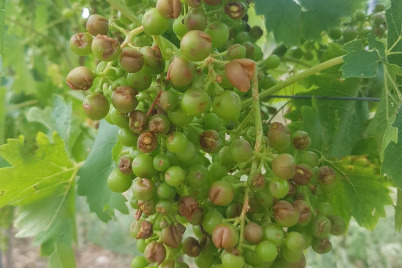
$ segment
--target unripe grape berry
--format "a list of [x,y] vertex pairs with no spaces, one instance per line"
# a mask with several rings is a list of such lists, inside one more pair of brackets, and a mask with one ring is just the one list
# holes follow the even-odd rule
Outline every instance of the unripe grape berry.
[[250,29],[249,33],[251,38],[254,42],[261,38],[262,37],[264,33],[260,26],[254,26]]
[[181,87],[185,87],[190,85],[194,79],[195,73],[195,69],[193,64],[187,59],[183,57],[176,56],[173,60],[169,66],[166,78],[171,81],[174,86]]
[[167,116],[163,114],[156,114],[151,117],[148,123],[148,127],[151,133],[161,133],[166,134],[169,132],[171,124]]
[[151,86],[152,82],[152,76],[148,73],[146,73],[143,69],[139,72],[135,73],[129,73],[127,76],[127,80],[128,84],[136,90],[138,91],[142,91],[147,89]]
[[136,146],[138,138],[138,136],[129,129],[125,128],[121,128],[118,133],[118,141],[124,146],[128,147],[132,147]]
[[109,176],[107,182],[107,184],[110,190],[114,192],[121,193],[125,192],[126,191],[130,188],[132,184],[132,180],[131,176],[123,174],[117,169],[115,169]]
[[302,234],[292,231],[293,232],[288,232],[285,237],[285,246],[292,251],[302,251],[305,247],[305,240]]
[[210,108],[211,102],[211,101],[208,95],[205,91],[198,89],[188,89],[183,95],[181,101],[181,106],[182,110],[191,116],[196,116],[200,115],[204,112]]
[[278,254],[278,251],[276,245],[267,241],[262,241],[257,245],[256,249],[255,249],[258,256],[263,262],[273,262],[276,258]]
[[318,216],[320,217],[314,219],[312,223],[312,233],[314,237],[321,238],[327,237],[330,233],[331,228],[331,224],[330,220],[326,217],[322,216]]
[[180,48],[183,53],[186,57],[192,61],[202,61],[210,55],[212,48],[212,42],[211,37],[207,34],[201,31],[197,30],[193,30],[186,33],[183,37],[180,44]]
[[89,33],[94,36],[101,35],[106,35],[108,32],[108,20],[102,16],[97,14],[92,14],[88,19],[86,24],[86,28]]
[[120,58],[120,65],[123,70],[129,73],[134,73],[138,72],[143,68],[144,62],[144,58],[142,54],[140,52],[138,48],[124,47],[122,50]]
[[299,151],[297,162],[309,165],[311,167],[316,167],[318,164],[318,155],[315,153],[311,151],[301,151],[300,153]]
[[303,200],[297,200],[293,202],[293,206],[299,211],[299,218],[298,223],[303,225],[311,221],[312,213],[309,205]]
[[341,29],[335,28],[336,29],[331,29],[328,34],[331,39],[336,40],[340,39],[342,37],[342,33]]
[[299,217],[299,211],[290,203],[284,200],[280,200],[275,204],[273,208],[274,210],[274,218],[277,223],[281,226],[286,227],[290,227],[296,224],[297,224]]
[[70,71],[66,78],[66,82],[68,86],[72,89],[77,90],[88,90],[92,85],[95,78],[94,74],[91,70],[84,66],[80,66],[75,68]]
[[178,18],[180,15],[182,9],[182,5],[180,0],[158,0],[156,4],[156,9],[158,10],[161,15],[167,19]]
[[160,12],[159,12],[157,8],[152,8],[145,12],[142,19],[142,24],[144,28],[146,33],[150,35],[161,35],[168,29],[169,23],[168,19],[162,16]]
[[226,14],[227,15],[234,20],[240,19],[244,17],[245,16],[247,12],[247,8],[243,2],[237,1],[230,1],[225,5],[225,9],[224,10]]
[[131,268],[141,268],[139,267],[143,268],[145,267],[149,264],[148,262],[144,256],[136,256],[132,261],[130,265]]
[[233,141],[232,141],[229,148],[232,156],[232,159],[239,163],[248,161],[253,155],[253,149],[251,146],[251,144],[247,141],[243,139],[237,139]]
[[295,168],[295,173],[292,179],[293,179],[294,182],[299,185],[306,185],[309,183],[313,176],[313,170],[309,165],[305,164],[297,164]]
[[280,57],[277,55],[270,55],[265,61],[265,66],[269,69],[273,69],[277,68],[280,64]]
[[184,18],[184,22],[188,30],[198,30],[202,31],[205,30],[207,23],[207,17],[202,8],[193,8],[189,10]]
[[106,35],[97,35],[93,40],[91,48],[93,53],[96,58],[102,61],[112,61],[116,59],[119,55],[121,51],[120,44],[117,40],[110,37]]
[[245,260],[244,259],[242,256],[237,256],[233,254],[229,253],[226,253],[221,255],[222,267],[225,268],[240,268],[244,267]]
[[279,122],[275,122],[273,123],[272,123],[269,129],[267,134],[269,145],[276,150],[281,153],[287,151],[290,145],[290,135],[289,131],[286,126]]
[[160,264],[165,260],[166,256],[166,250],[163,244],[158,242],[152,241],[154,242],[150,242],[146,247],[144,253],[144,255],[148,262],[152,263],[156,262],[156,263]]
[[355,15],[356,20],[360,21],[364,21],[366,18],[366,14],[362,11],[357,11]]
[[74,35],[70,38],[70,48],[73,53],[80,56],[85,56],[91,54],[92,51],[91,48],[93,37],[87,32],[83,33],[78,33]]
[[166,138],[166,146],[168,150],[174,153],[181,153],[185,151],[187,146],[188,141],[186,136],[181,132],[171,132]]
[[327,253],[332,250],[332,244],[327,237],[323,238],[314,238],[312,242],[311,246],[314,251],[319,254],[323,254]]
[[173,25],[173,30],[179,40],[181,40],[184,35],[188,32],[188,30],[185,24],[184,20],[184,16],[181,16],[174,20]]
[[210,153],[214,153],[215,152],[219,149],[220,145],[220,141],[219,134],[214,130],[206,130],[201,134],[200,139],[199,138],[201,148],[206,152]]
[[298,263],[303,257],[304,256],[303,251],[293,251],[286,247],[282,247],[281,250],[282,261],[289,263]]
[[177,107],[179,103],[179,95],[173,90],[163,90],[158,100],[158,106],[165,111],[174,111]]
[[129,129],[135,133],[139,134],[145,131],[148,125],[148,118],[145,112],[139,111],[140,110],[136,110],[134,111],[129,113],[128,117],[129,119]]
[[344,29],[342,34],[345,42],[348,42],[354,40],[357,36],[357,31],[356,29],[352,27],[347,27],[349,28]]
[[217,162],[213,162],[208,166],[208,170],[209,170],[211,175],[211,179],[214,181],[219,180],[225,176],[227,175],[227,171],[228,171],[226,167],[224,167],[221,163]]
[[156,135],[150,132],[143,132],[139,137],[137,143],[137,147],[141,152],[145,153],[149,153],[155,150],[158,146],[158,141]]
[[197,257],[200,253],[201,252],[200,243],[193,237],[187,237],[183,242],[183,249],[185,254],[191,257]]
[[229,30],[228,26],[224,23],[220,21],[215,21],[210,23],[207,27],[205,31],[211,38],[212,42],[212,47],[215,48],[219,48],[221,47],[228,41],[229,37]]
[[243,92],[247,92],[251,87],[250,81],[254,76],[256,68],[256,65],[254,61],[247,59],[235,59],[225,65],[225,74],[231,84]]
[[219,116],[220,118],[228,120],[237,120],[240,114],[241,106],[241,100],[238,94],[234,92],[229,90],[225,90],[222,94],[218,95],[217,94],[213,100],[213,102],[212,107],[215,114]]
[[246,49],[243,45],[237,44],[235,44],[231,46],[227,49],[227,57],[231,60],[245,58],[246,54]]
[[266,226],[263,227],[263,240],[269,241],[277,246],[280,246],[284,241],[284,232],[282,228],[276,224],[275,223],[271,223]]
[[155,185],[152,180],[144,178],[136,178],[133,183],[132,190],[134,197],[139,200],[144,200],[144,201],[152,199],[154,195],[155,189]]
[[83,109],[85,113],[90,119],[95,120],[99,120],[103,118],[108,114],[110,105],[108,101],[104,95],[100,93],[94,93],[89,95],[88,95],[84,98],[83,103]]
[[295,170],[295,164],[293,156],[289,154],[279,154],[272,162],[272,170],[275,175],[279,178],[287,180],[292,178],[294,176]]
[[383,4],[376,4],[375,9],[374,7],[374,12],[381,12],[385,10],[385,5]]
[[129,113],[133,111],[134,111],[138,104],[138,101],[136,97],[138,93],[138,91],[137,91],[132,88],[128,86],[119,86],[113,91],[112,96],[112,103],[116,110],[122,113]]
[[210,174],[207,168],[200,164],[195,164],[190,167],[187,174],[186,178],[190,185],[196,187],[201,187],[209,184],[210,180]]
[[260,243],[263,239],[263,230],[261,226],[253,222],[249,222],[245,227],[244,232],[245,239],[251,244],[256,244]]
[[233,218],[238,217],[240,216],[242,211],[243,205],[239,203],[230,203],[232,204],[228,205],[225,212],[226,218]]
[[386,18],[384,14],[380,13],[378,13],[373,16],[374,22],[374,24],[378,25],[386,22]]
[[173,111],[169,111],[168,113],[168,117],[172,124],[181,127],[186,125],[193,121],[194,117],[183,110],[181,106],[179,106]]
[[225,223],[223,223],[216,226],[212,234],[212,239],[215,246],[217,249],[223,248],[227,250],[230,250],[234,248],[237,244],[239,240],[239,234],[235,227],[231,224]]
[[310,137],[308,133],[304,131],[299,130],[292,134],[292,143],[294,147],[298,150],[307,150],[311,143],[311,141]]
[[185,180],[186,176],[186,172],[181,167],[177,166],[172,166],[168,168],[165,173],[165,180],[168,185],[176,187],[177,186],[181,185]]
[[217,181],[213,183],[209,191],[209,198],[215,205],[222,206],[226,206],[230,204],[233,200],[234,196],[234,188],[232,184],[228,182],[221,180],[222,181]]
[[134,159],[132,163],[132,170],[134,174],[138,177],[145,178],[150,178],[155,175],[156,171],[153,166],[153,158],[147,154],[141,154],[134,158]]
[[[159,185],[157,188],[157,195],[159,199],[168,200],[173,200],[176,195],[176,190],[171,186],[164,182],[160,184]],[[154,159],[158,159],[158,155],[157,157],[156,155]],[[154,166],[155,168],[155,163]]]

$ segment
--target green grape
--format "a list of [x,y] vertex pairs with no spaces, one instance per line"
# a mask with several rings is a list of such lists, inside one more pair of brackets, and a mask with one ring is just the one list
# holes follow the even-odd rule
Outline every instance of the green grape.
[[150,35],[162,35],[168,28],[169,24],[168,19],[164,18],[159,12],[157,8],[152,8],[145,12],[142,19],[142,24],[144,28],[146,33]]
[[131,176],[125,175],[124,174],[120,172],[121,171],[117,169],[113,171],[112,172],[108,177],[107,184],[108,186],[111,191],[119,193],[122,193],[126,191],[130,188],[132,184],[132,180]]
[[201,61],[208,57],[211,52],[212,46],[212,42],[211,37],[207,34],[201,31],[197,30],[193,30],[186,33],[183,37],[180,44],[180,49],[186,57],[192,61]]
[[342,30],[337,28],[335,29],[331,29],[328,34],[331,39],[336,40],[340,39],[342,36]]
[[158,155],[156,155],[153,160],[153,166],[157,171],[161,172],[165,171],[169,168],[170,164],[170,160],[166,155],[160,154]]
[[352,27],[347,27],[349,28],[344,29],[342,34],[345,42],[348,42],[354,40],[357,36],[357,31],[356,29]]
[[229,148],[233,160],[237,162],[245,162],[251,159],[253,155],[253,149],[248,141],[241,139],[237,139],[233,141],[232,141]]
[[148,73],[143,69],[141,71],[134,73],[129,73],[127,76],[127,81],[130,86],[134,89],[138,91],[142,91],[147,89],[151,86],[152,80],[152,76]]
[[299,261],[303,258],[303,251],[293,251],[286,247],[282,247],[281,250],[281,254],[284,260],[291,263],[295,263]]
[[263,262],[259,257],[256,251],[254,250],[249,249],[245,249],[244,252],[244,257],[247,264],[253,265],[253,267],[258,267],[261,265],[263,265]]
[[197,30],[204,31],[207,25],[207,17],[202,8],[193,8],[189,10],[184,18],[184,22],[188,30]]
[[177,166],[172,166],[168,168],[165,173],[165,180],[168,185],[173,186],[175,187],[180,185],[185,181],[186,173],[181,167]]
[[374,12],[381,12],[385,10],[385,5],[383,4],[376,4],[375,9],[374,7]]
[[193,64],[187,59],[183,57],[177,56],[175,56],[169,67],[167,75],[167,79],[171,81],[174,86],[179,87],[185,87],[190,85],[194,79],[195,73],[195,69]]
[[125,128],[121,128],[118,133],[118,140],[123,146],[132,147],[137,146],[138,136],[129,129]]
[[223,216],[219,212],[215,210],[211,210],[205,214],[202,220],[202,226],[205,231],[210,234],[212,234],[213,231],[218,224],[223,220]]
[[121,113],[128,113],[134,111],[138,104],[138,100],[137,100],[136,96],[139,92],[128,86],[119,86],[113,91],[112,96],[112,103],[116,110]]
[[271,55],[265,60],[265,64],[266,68],[270,69],[274,69],[278,67],[280,64],[280,57],[277,55]]
[[80,56],[84,56],[88,55],[92,53],[91,47],[93,39],[93,37],[87,32],[83,32],[85,33],[78,33],[74,35],[70,38],[70,48],[73,53]]
[[216,21],[209,23],[205,31],[211,38],[212,42],[212,48],[220,48],[228,41],[229,37],[229,29],[226,24],[220,21]]
[[134,158],[134,159],[132,163],[132,168],[133,172],[137,177],[144,178],[150,178],[156,174],[156,171],[153,166],[153,158],[147,154],[141,154]]
[[302,251],[305,247],[305,241],[303,235],[297,232],[288,232],[285,237],[285,243],[284,243],[287,248],[292,251]]
[[263,207],[268,209],[272,207],[274,200],[273,196],[270,193],[267,188],[263,188],[262,190],[256,192],[255,197],[257,202]]
[[204,113],[204,129],[207,130],[211,130],[219,131],[219,130],[221,126],[221,121],[217,115],[213,113]]
[[208,169],[210,173],[211,179],[212,181],[216,181],[221,179],[225,176],[226,176],[228,171],[227,168],[218,162],[212,162],[208,167]]
[[136,246],[139,252],[144,253],[144,252],[146,245],[146,240],[144,239],[139,239],[137,240],[136,241]]
[[230,120],[236,120],[239,118],[241,107],[241,100],[239,96],[239,95],[232,91],[226,90],[221,94],[216,96],[215,97],[212,104],[213,112],[221,118],[223,119]]
[[269,186],[268,184],[269,193],[274,197],[279,199],[285,197],[289,192],[289,185],[288,181],[282,179],[276,178],[272,178],[270,179],[269,180]]
[[256,249],[255,249],[258,256],[263,262],[270,262],[274,261],[278,253],[276,245],[267,241],[262,241],[257,245]]
[[179,103],[179,95],[173,90],[163,90],[160,95],[160,97],[158,100],[158,106],[165,111],[174,111],[177,107]]
[[295,162],[293,157],[289,154],[281,154],[275,158],[272,162],[272,170],[275,175],[279,178],[287,180],[292,178],[295,172]]
[[209,253],[201,252],[200,254],[195,260],[196,265],[200,268],[210,268],[213,264],[214,260]]
[[229,253],[225,253],[227,254],[223,254],[221,258],[222,262],[223,268],[242,268],[245,262],[243,257],[234,255]]
[[84,98],[83,103],[83,109],[85,113],[90,119],[95,120],[99,120],[103,118],[108,114],[110,105],[108,101],[104,95],[100,93],[94,93],[89,95],[88,95]]
[[356,20],[360,21],[364,21],[366,18],[366,14],[362,11],[357,11],[355,14],[355,16]]
[[112,122],[117,126],[121,128],[129,128],[129,120],[126,114],[118,112],[114,107],[111,107],[110,110],[109,115]]
[[185,151],[188,143],[188,140],[184,133],[175,131],[169,134],[166,138],[166,146],[168,150],[174,153],[181,153]]
[[194,117],[195,116],[190,115],[183,110],[181,106],[178,106],[176,110],[168,112],[168,117],[171,122],[175,125],[179,126],[183,126],[188,124],[193,121]]
[[181,16],[174,20],[173,25],[173,30],[179,40],[181,40],[185,34],[189,31],[185,23],[184,22],[184,16]]
[[297,163],[301,163],[309,165],[310,167],[314,167],[318,166],[318,155],[315,153],[311,151],[300,151],[297,157]]
[[202,165],[198,164],[194,165],[192,165],[189,169],[187,173],[186,179],[189,183],[192,186],[196,187],[200,187],[209,184],[210,180],[210,174],[207,168]]
[[164,182],[157,187],[157,195],[159,199],[168,200],[173,200],[176,195],[176,191],[173,187],[168,184]]
[[193,160],[196,155],[197,150],[194,145],[191,141],[188,141],[187,143],[186,150],[182,152],[177,154],[177,157],[181,162],[191,164],[191,160]]
[[183,95],[181,101],[181,107],[184,112],[191,116],[198,116],[210,108],[211,102],[209,97],[207,93],[204,91],[196,89],[188,89]]
[[131,268],[143,268],[147,266],[149,264],[145,257],[141,256],[138,256],[134,258],[133,259],[131,263]]

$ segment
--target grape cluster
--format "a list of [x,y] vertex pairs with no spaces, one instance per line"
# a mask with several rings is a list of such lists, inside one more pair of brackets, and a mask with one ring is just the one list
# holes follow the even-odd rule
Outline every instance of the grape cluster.
[[[308,151],[311,141],[309,134],[299,129],[291,135],[287,127],[278,122],[271,124],[266,135],[258,142],[258,130],[250,115],[257,114],[250,107],[242,108],[241,100],[262,88],[268,88],[275,83],[266,71],[279,66],[280,58],[273,55],[264,61],[264,66],[258,70],[255,62],[263,59],[261,48],[254,43],[262,36],[262,29],[247,25],[247,3],[240,1],[202,0],[158,0],[156,6],[143,13],[140,25],[120,19],[109,20],[98,14],[90,15],[86,25],[87,32],[75,34],[70,41],[71,51],[80,56],[93,55],[99,62],[95,72],[84,66],[75,67],[68,75],[66,81],[70,88],[89,92],[83,100],[83,110],[90,119],[97,120],[104,118],[110,123],[119,127],[118,140],[123,147],[117,167],[109,176],[107,184],[112,191],[122,193],[131,188],[132,196],[130,203],[135,212],[135,218],[130,228],[131,235],[137,239],[137,249],[144,254],[134,258],[130,267],[190,267],[185,263],[193,258],[198,267],[233,268],[240,267],[305,267],[303,250],[311,246],[318,254],[326,253],[332,248],[328,235],[341,235],[346,229],[346,223],[336,215],[327,200],[327,193],[333,190],[337,175],[330,166],[319,166],[320,160],[314,151]],[[179,50],[173,46],[174,38],[180,39]]]

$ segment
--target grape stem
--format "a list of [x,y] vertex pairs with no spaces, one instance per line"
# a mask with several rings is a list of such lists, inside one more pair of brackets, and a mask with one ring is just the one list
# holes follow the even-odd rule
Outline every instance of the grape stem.
[[128,8],[127,8],[116,0],[105,0],[110,3],[110,4],[114,9],[119,10],[122,14],[133,22],[137,24],[141,24],[141,21],[131,12],[130,12]]
[[127,33],[126,37],[124,41],[121,45],[121,48],[125,47],[128,44],[132,41],[133,37],[143,32],[144,32],[144,27],[142,26],[140,26]]
[[146,115],[147,115],[148,118],[152,113],[152,112],[154,109],[161,95],[162,91],[161,89],[151,105]]
[[[260,152],[262,143],[263,135],[263,130],[261,114],[260,109],[260,103],[258,85],[258,81],[257,74],[256,72],[252,80],[252,102],[256,132],[256,139],[254,151],[258,154]],[[242,211],[240,217],[240,235],[238,249],[241,254],[244,240],[244,233],[246,217],[246,214],[249,208],[249,196],[250,188],[247,182],[245,184],[245,194]],[[251,174],[255,173],[258,168],[258,160],[254,159],[252,163]]]
[[[330,60],[326,61],[315,66],[295,75],[284,81],[279,83],[272,87],[262,92],[261,93],[259,97],[262,99],[266,98],[284,88],[308,77],[327,69],[340,64],[344,63],[343,55]],[[242,102],[242,108],[246,108],[247,107],[253,102],[254,96],[251,98],[247,99]]]

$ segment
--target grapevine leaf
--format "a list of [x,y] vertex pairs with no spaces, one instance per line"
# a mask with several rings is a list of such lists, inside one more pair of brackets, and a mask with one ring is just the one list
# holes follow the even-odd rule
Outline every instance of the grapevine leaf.
[[[386,17],[388,33],[387,40],[388,48],[389,52],[402,52],[402,0],[391,0],[391,6],[386,12]],[[388,56],[388,61],[391,63],[400,65],[402,61],[402,54],[401,53]]]
[[397,142],[391,141],[385,150],[384,157],[384,161],[382,167],[382,172],[394,182],[396,186],[402,189],[402,179],[401,175],[402,169],[401,163],[402,159],[401,150],[402,152],[402,113],[399,106],[399,109],[394,122],[393,127],[397,128],[398,136]]
[[101,121],[97,135],[92,149],[84,165],[80,170],[78,174],[80,178],[78,182],[78,194],[86,197],[91,211],[96,213],[101,220],[106,222],[111,219],[114,214],[114,208],[125,214],[127,214],[128,210],[125,204],[126,200],[123,195],[112,192],[107,185],[107,179],[109,174],[115,167],[112,156],[112,151],[116,143],[118,128],[109,124],[105,121]]
[[76,238],[75,223],[75,179],[79,166],[72,163],[67,154],[63,140],[54,132],[52,143],[44,133],[38,133],[36,140],[36,148],[32,150],[25,145],[23,136],[17,139],[9,139],[7,144],[0,147],[0,153],[11,166],[0,169],[0,207],[7,205],[20,205],[19,212],[14,224],[20,229],[17,235],[22,237],[33,236],[36,242],[49,249],[42,254],[53,255],[57,246],[63,244],[64,248],[72,252],[72,243]]
[[50,255],[49,262],[49,268],[75,268],[76,266],[74,254],[74,251],[69,248],[64,245],[66,244],[58,244],[55,249],[53,253]]
[[375,77],[377,71],[378,65],[378,61],[381,59],[376,51],[368,51],[363,48],[363,44],[361,40],[358,40],[348,43],[342,48],[349,53],[343,57],[345,62],[345,64],[341,67],[343,78],[354,78],[352,77],[361,78],[366,78]]
[[336,212],[348,221],[351,217],[355,218],[358,224],[371,230],[375,227],[380,217],[385,217],[385,211],[384,206],[392,204],[392,199],[390,196],[390,192],[388,183],[380,177],[379,172],[375,166],[366,161],[361,161],[360,157],[347,157],[339,161],[334,162],[327,161],[334,169],[337,174],[337,180],[332,189],[337,189],[327,194],[330,201]]
[[321,40],[321,32],[336,27],[340,24],[342,18],[353,14],[353,12],[361,6],[362,0],[329,0],[325,1],[317,0],[302,0],[298,1],[288,0],[269,1],[263,0],[254,0],[257,14],[264,15],[266,23],[266,29],[274,34],[275,39],[278,43],[282,42],[287,46],[298,45],[301,38],[308,40]]

